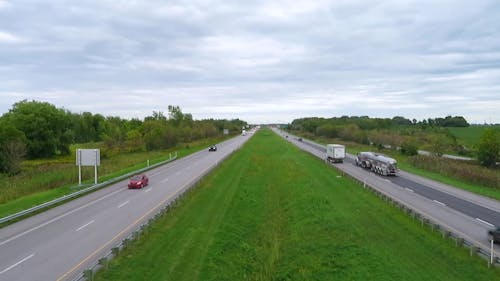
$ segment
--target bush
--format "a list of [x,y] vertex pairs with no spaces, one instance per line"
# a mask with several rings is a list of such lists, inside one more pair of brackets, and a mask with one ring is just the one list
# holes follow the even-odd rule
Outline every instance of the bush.
[[408,157],[410,163],[414,166],[420,168],[435,172],[459,179],[471,183],[496,188],[500,188],[500,180],[498,176],[498,170],[482,167],[473,162],[454,160],[438,157],[419,155]]
[[412,140],[405,140],[401,145],[401,150],[400,150],[403,155],[413,156],[418,154],[418,147],[416,142]]
[[482,165],[488,167],[492,167],[496,166],[496,162],[500,160],[500,130],[486,129],[481,136],[480,141],[478,148],[478,158],[481,164]]

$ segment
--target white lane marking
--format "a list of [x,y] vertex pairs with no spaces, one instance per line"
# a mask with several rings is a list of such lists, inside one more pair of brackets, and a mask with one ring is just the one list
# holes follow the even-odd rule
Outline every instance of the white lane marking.
[[493,228],[494,227],[496,227],[494,225],[490,223],[479,218],[474,218],[480,222],[485,224]]
[[117,207],[120,208],[124,206],[130,202],[128,200],[124,202]]
[[34,256],[34,254],[32,254],[24,258],[18,262],[12,265],[0,272],[0,274],[2,274],[12,269],[22,263],[26,261]]
[[77,229],[76,230],[77,232],[81,230],[91,224],[94,223],[94,220],[91,221],[87,223],[88,224],[83,225]]
[[405,188],[406,190],[413,193],[415,191],[409,188]]
[[44,223],[23,232],[8,239],[4,241],[0,242],[0,246],[1,246],[14,240],[27,234],[47,225],[60,219],[69,215],[82,209],[98,202],[112,195],[121,191],[125,191],[123,189],[119,189],[113,192],[94,201],[88,203],[80,207],[61,215],[50,220]]
[[[114,241],[135,226],[141,221],[148,216],[154,211],[158,209],[160,206],[165,204],[169,200],[175,197],[179,192],[183,190],[198,177],[194,176],[173,193],[163,200],[160,203],[153,207],[148,211],[141,217],[126,227],[112,238],[104,244],[98,249],[82,260],[80,262],[57,279],[57,281],[65,280],[67,276],[75,271],[85,263],[100,252],[106,247],[110,245]],[[211,169],[213,167],[207,167],[199,173],[203,174]]]
[[163,183],[164,183],[168,181],[170,179],[166,178],[160,182]]
[[442,202],[435,200],[433,200],[434,202],[440,205],[445,206],[446,206],[446,204]]
[[388,179],[384,179],[385,181],[390,182],[392,182]]
[[145,189],[144,192],[149,192],[153,189],[151,188],[147,188],[149,189]]

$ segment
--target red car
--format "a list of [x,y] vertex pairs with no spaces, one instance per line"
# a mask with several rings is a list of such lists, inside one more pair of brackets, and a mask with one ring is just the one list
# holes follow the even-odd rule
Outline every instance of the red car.
[[144,174],[140,175],[136,175],[131,178],[129,183],[128,186],[129,189],[136,188],[141,188],[148,185],[149,180],[147,176]]

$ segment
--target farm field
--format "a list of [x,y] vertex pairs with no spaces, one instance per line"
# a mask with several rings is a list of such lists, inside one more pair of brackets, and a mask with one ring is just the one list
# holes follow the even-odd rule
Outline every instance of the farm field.
[[[482,132],[487,128],[491,128],[491,126],[482,126],[472,125],[468,127],[452,127],[448,128],[451,134],[457,138],[457,142],[466,146],[470,149],[474,148],[479,142]],[[500,125],[494,126],[494,128],[500,129]]]
[[486,268],[486,261],[470,255],[468,250],[455,246],[454,242],[441,236],[389,205],[321,161],[289,144],[268,130],[261,130],[239,151],[232,156],[184,197],[165,215],[157,221],[96,276],[95,280],[461,280],[500,280],[500,270]]

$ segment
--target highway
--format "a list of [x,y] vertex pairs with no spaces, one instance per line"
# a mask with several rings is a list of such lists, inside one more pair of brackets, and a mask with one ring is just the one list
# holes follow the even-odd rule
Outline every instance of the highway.
[[[355,156],[347,154],[344,163],[333,164],[336,168],[369,185],[374,186],[393,196],[408,206],[418,210],[423,214],[432,218],[453,230],[462,237],[466,237],[487,249],[491,246],[486,232],[496,225],[500,227],[500,202],[495,200],[431,180],[402,171],[395,177],[382,176],[356,166],[354,162]],[[297,146],[319,158],[325,159],[326,146],[304,139],[300,142],[297,137],[282,131],[273,130],[278,134]],[[499,247],[495,245],[496,257],[500,254]]]
[[217,152],[208,152],[208,148],[204,150],[157,168],[146,173],[150,179],[150,184],[142,189],[128,190],[127,185],[128,181],[123,181],[39,214],[0,229],[0,280],[10,281],[73,280],[98,259],[169,203],[241,146],[252,136],[248,135],[234,138],[218,144]]

